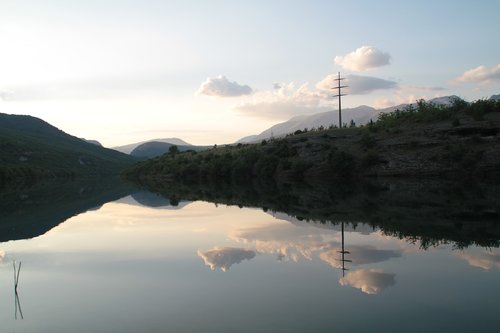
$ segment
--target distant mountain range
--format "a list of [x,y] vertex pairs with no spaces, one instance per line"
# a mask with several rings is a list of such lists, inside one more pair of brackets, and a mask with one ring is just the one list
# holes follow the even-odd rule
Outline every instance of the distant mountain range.
[[182,152],[190,150],[197,151],[205,150],[209,148],[209,146],[197,146],[190,144],[183,140],[178,138],[166,138],[162,139],[155,139],[111,148],[113,149],[142,159],[147,158],[151,158],[162,155],[169,152],[170,147],[177,146],[178,150]]
[[133,164],[137,159],[122,153],[86,141],[68,134],[38,118],[21,115],[0,114],[0,184],[4,181],[15,178],[36,178],[41,177],[116,174],[127,166]]
[[159,139],[155,139],[144,141],[134,143],[120,146],[113,147],[111,148],[115,150],[126,154],[131,154],[132,151],[139,146],[145,143],[152,142],[161,142],[179,146],[191,146],[191,144],[190,144],[185,141],[178,138],[161,138]]
[[[281,137],[289,133],[299,130],[315,128],[322,126],[327,128],[332,125],[338,126],[338,110],[308,115],[294,117],[285,122],[277,124],[265,130],[259,134],[245,137],[235,143],[248,143],[257,142],[274,137]],[[375,121],[380,113],[389,113],[406,106],[408,104],[403,104],[395,106],[381,109],[377,109],[365,105],[352,108],[343,109],[342,114],[343,122],[349,124],[352,119],[356,125],[366,124],[371,120]],[[453,95],[435,98],[428,101],[437,104],[448,104],[454,99],[459,98]],[[500,95],[493,95],[492,99]]]
[[169,152],[169,151],[172,146],[176,146],[179,151],[182,152],[190,150],[195,151],[199,151],[208,149],[208,146],[181,145],[175,145],[171,143],[155,141],[151,141],[142,144],[138,146],[131,151],[130,155],[135,157],[142,158],[151,158],[162,155]]

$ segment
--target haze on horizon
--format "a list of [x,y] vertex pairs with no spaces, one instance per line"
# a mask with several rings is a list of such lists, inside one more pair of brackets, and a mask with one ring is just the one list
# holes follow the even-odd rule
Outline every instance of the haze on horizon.
[[342,106],[353,107],[364,104],[379,108],[429,98],[454,94],[470,101],[500,93],[500,46],[498,40],[500,1],[386,1],[382,3],[373,1],[246,1],[68,0],[63,2],[54,0],[3,0],[0,4],[0,35],[3,41],[0,56],[0,112],[39,117],[75,136],[98,140],[107,147],[162,137],[178,137],[193,144],[204,145],[230,143],[298,115],[329,111],[337,108],[331,89],[333,76],[339,71],[348,78],[348,95]]

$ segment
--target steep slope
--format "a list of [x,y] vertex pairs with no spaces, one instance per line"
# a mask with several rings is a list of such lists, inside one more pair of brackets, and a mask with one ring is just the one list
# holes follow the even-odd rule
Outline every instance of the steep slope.
[[[298,130],[317,128],[321,127],[328,128],[331,126],[338,126],[338,110],[314,114],[307,116],[297,116],[287,121],[273,126],[257,135],[253,135],[245,137],[237,141],[237,143],[248,143],[257,142],[274,137],[281,137],[287,134],[292,133]],[[376,109],[369,106],[361,106],[354,108],[342,109],[342,115],[343,123],[348,124],[352,121],[357,125],[362,125],[367,124],[370,120],[375,121],[380,113],[388,113],[404,108],[408,104],[403,104],[381,109]],[[454,99],[459,98],[456,96],[443,96],[428,101],[437,105],[447,105]]]
[[27,116],[0,114],[0,183],[15,179],[29,178],[29,179],[60,176],[80,176],[116,174],[122,169],[136,161],[133,157],[90,143],[66,133],[38,118]]
[[133,150],[131,151],[130,155],[135,157],[142,158],[151,158],[159,156],[169,152],[169,150],[172,146],[176,146],[179,151],[182,152],[190,150],[195,151],[199,151],[208,149],[209,148],[204,146],[182,145],[175,145],[170,143],[155,141],[151,141],[142,144],[138,146]]
[[179,146],[188,146],[192,145],[188,143],[181,139],[177,138],[161,138],[159,139],[155,139],[144,141],[134,143],[120,146],[113,147],[111,148],[115,150],[126,154],[131,154],[132,151],[140,145],[150,142],[161,142]]
[[[298,130],[317,128],[321,126],[327,128],[333,125],[338,125],[338,111],[329,111],[306,116],[297,116],[287,121],[273,126],[257,135],[245,137],[237,141],[237,143],[243,143],[258,142],[264,139],[268,139],[272,137],[280,137]],[[349,122],[352,120],[358,124],[366,123],[374,116],[377,110],[368,106],[358,106],[360,107],[345,109],[343,111],[343,119]]]

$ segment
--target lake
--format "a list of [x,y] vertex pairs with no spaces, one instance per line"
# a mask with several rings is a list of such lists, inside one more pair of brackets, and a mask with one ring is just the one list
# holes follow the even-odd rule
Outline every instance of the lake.
[[[475,238],[470,242],[440,233],[430,241],[416,231],[412,234],[407,229],[399,233],[391,226],[350,218],[327,221],[266,209],[202,201],[170,200],[150,192],[126,189],[95,201],[80,198],[74,202],[89,202],[86,207],[70,210],[70,203],[55,200],[53,211],[67,209],[51,223],[46,201],[38,206],[32,202],[28,213],[10,211],[5,219],[29,221],[22,225],[48,222],[47,230],[31,235],[13,236],[0,242],[0,316],[2,332],[330,332],[492,332],[498,330],[498,310],[500,306],[500,249],[496,246],[486,246]],[[12,198],[28,201],[30,196],[16,193]],[[496,244],[499,237],[495,234],[488,239]],[[15,290],[14,278],[18,279],[17,294]]]

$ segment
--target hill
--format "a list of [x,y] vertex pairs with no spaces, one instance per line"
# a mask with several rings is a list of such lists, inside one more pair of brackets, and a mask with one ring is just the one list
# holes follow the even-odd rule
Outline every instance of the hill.
[[[259,134],[245,137],[237,141],[237,143],[246,143],[259,142],[264,139],[269,139],[273,137],[281,137],[287,134],[292,133],[298,130],[318,128],[323,128],[338,127],[338,110],[303,116],[297,116],[285,122],[277,124],[265,130]],[[346,122],[345,127],[352,121],[358,125],[364,125],[371,121],[376,121],[379,114],[384,113],[391,113],[397,109],[401,109],[409,105],[403,104],[401,105],[379,109],[364,105],[354,108],[343,109],[342,115]],[[459,98],[456,96],[445,96],[432,99],[428,102],[438,105],[448,105],[454,99]],[[411,104],[415,106],[417,104]]]
[[178,151],[182,152],[190,150],[195,151],[199,151],[208,149],[208,146],[181,145],[177,145],[165,142],[153,141],[149,141],[138,146],[131,151],[129,155],[140,158],[151,158],[159,156],[169,152],[170,148],[176,145]]
[[155,139],[144,141],[134,143],[120,146],[113,147],[111,148],[115,150],[126,154],[131,154],[132,151],[140,145],[150,142],[161,142],[179,146],[190,146],[192,145],[188,143],[181,139],[177,138],[164,138],[162,139]]
[[382,113],[377,121],[364,126],[336,129],[317,129],[313,131],[296,131],[293,135],[262,141],[258,144],[241,144],[210,149],[206,151],[164,155],[139,164],[126,171],[127,178],[140,180],[155,178],[159,181],[175,181],[189,183],[221,182],[234,183],[261,181],[282,183],[304,181],[311,184],[329,182],[351,182],[364,177],[384,176],[413,177],[429,176],[436,177],[464,177],[477,178],[497,173],[500,163],[500,100],[481,100],[471,103],[456,99],[448,105],[420,102],[415,106],[409,105],[390,113]]
[[15,181],[32,181],[39,178],[87,176],[118,174],[121,170],[137,161],[136,159],[124,154],[88,142],[68,134],[38,118],[28,116],[0,114],[0,184]]

